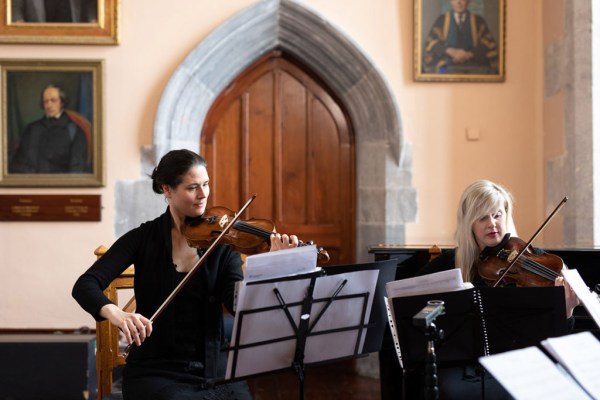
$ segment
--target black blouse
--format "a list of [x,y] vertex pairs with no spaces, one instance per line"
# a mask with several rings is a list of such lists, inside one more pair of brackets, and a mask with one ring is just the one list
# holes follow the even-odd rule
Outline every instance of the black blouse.
[[[172,359],[195,360],[202,362],[206,379],[223,376],[226,363],[225,353],[220,350],[224,346],[223,323],[223,305],[232,312],[235,283],[243,278],[240,254],[227,246],[221,245],[216,247],[206,261],[195,273],[175,299],[153,323],[153,334],[139,347],[133,345],[127,362],[152,363],[158,360]],[[103,306],[110,303],[102,291],[132,263],[135,268],[134,292],[136,297],[137,312],[150,318],[172,292],[182,277],[175,269],[172,258],[171,227],[171,217],[168,209],[163,215],[130,231],[117,240],[75,283],[72,294],[79,304],[97,320],[101,320],[99,312]]]

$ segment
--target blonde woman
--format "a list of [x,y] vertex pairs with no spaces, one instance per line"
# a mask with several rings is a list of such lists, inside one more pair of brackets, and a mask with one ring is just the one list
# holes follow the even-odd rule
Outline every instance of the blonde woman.
[[[457,212],[457,226],[455,234],[456,248],[442,252],[439,256],[418,271],[416,275],[423,275],[457,268],[461,270],[464,281],[472,283],[476,286],[486,286],[485,281],[478,275],[477,262],[482,252],[496,253],[497,249],[502,249],[511,236],[517,236],[513,215],[513,197],[506,188],[488,180],[477,180],[469,185],[464,191],[460,199]],[[471,365],[440,370],[440,398],[480,398],[482,388],[479,367]],[[572,317],[573,309],[579,302],[571,288],[567,285],[563,278],[559,276],[554,283],[558,286],[565,286],[566,314],[568,318],[569,328],[572,329],[574,321]],[[498,399],[511,398],[508,393],[494,380],[487,375],[485,386],[485,399]]]

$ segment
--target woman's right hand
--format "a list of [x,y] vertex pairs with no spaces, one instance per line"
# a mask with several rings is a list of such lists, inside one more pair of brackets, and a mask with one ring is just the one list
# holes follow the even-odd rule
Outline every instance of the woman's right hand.
[[114,325],[120,329],[128,343],[132,345],[133,341],[138,347],[148,337],[151,335],[152,329],[152,323],[149,319],[138,313],[129,313],[124,311],[114,304],[107,304],[100,309],[100,316],[110,321]]

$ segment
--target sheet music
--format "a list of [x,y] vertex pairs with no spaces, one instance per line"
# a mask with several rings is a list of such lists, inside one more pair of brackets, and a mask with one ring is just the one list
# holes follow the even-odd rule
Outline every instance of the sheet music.
[[591,292],[586,283],[585,283],[576,269],[563,269],[562,274],[577,296],[595,322],[598,327],[600,327],[600,302],[597,295]]
[[384,297],[384,300],[386,307],[389,324],[389,328],[390,328],[396,352],[397,357],[401,368],[404,369],[402,358],[401,350],[397,330],[395,316],[394,318],[393,303],[387,298],[389,297]]
[[[353,272],[320,277],[317,279],[313,297],[314,301],[310,316],[313,323],[317,316],[325,306],[326,302],[318,300],[330,298],[341,284],[346,281],[336,298],[327,308],[310,333],[314,334],[327,330],[349,328],[368,324],[376,285],[379,273],[378,269]],[[349,329],[344,332],[339,332],[327,334],[319,334],[309,337],[306,344],[305,357],[305,363],[312,363],[345,357],[354,354],[359,332],[357,329]],[[358,354],[362,353],[362,350],[368,329],[364,328],[359,342]],[[367,297],[358,297],[343,299],[338,297],[351,294],[367,294]],[[365,318],[360,319],[365,299],[367,300]]]
[[600,342],[595,338],[591,332],[588,331],[556,338],[550,338],[541,342],[545,349],[559,362],[564,366],[586,391],[596,399],[600,399],[600,369],[597,364],[600,360]]
[[[264,346],[254,346],[240,350],[235,372],[235,376],[243,376],[282,369],[289,367],[294,357],[296,339],[294,331],[279,303],[273,289],[278,289],[287,304],[298,303],[303,300],[307,289],[310,283],[310,278],[254,284],[245,284],[240,286],[237,298],[237,308],[234,320],[234,326],[231,343],[235,343],[238,337],[237,330],[240,320],[242,311],[273,307],[273,311],[245,314],[243,318],[243,330],[238,344],[243,345],[267,341],[278,341]],[[300,304],[287,308],[297,325],[302,311]],[[231,379],[234,352],[229,352],[226,378]]]
[[484,366],[515,399],[520,400],[538,399],[551,400],[578,399],[591,399],[566,372],[560,370],[538,347],[527,347],[527,348],[479,358],[480,363]]
[[244,272],[244,281],[249,282],[313,272],[319,269],[316,265],[317,263],[317,252],[315,244],[308,246],[303,246],[291,249],[280,250],[275,252],[268,252],[249,256],[246,258]]
[[447,292],[472,288],[472,284],[468,282],[463,282],[461,271],[455,268],[453,269],[431,274],[398,280],[386,283],[386,292],[389,298],[410,296],[424,294]]

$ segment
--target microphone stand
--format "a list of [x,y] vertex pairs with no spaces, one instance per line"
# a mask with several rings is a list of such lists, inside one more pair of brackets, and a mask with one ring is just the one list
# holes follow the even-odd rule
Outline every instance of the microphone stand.
[[425,335],[427,339],[427,352],[425,368],[425,383],[424,392],[425,400],[435,400],[439,399],[439,392],[437,374],[437,369],[435,347],[435,342],[443,337],[443,330],[438,330],[435,324],[431,323],[427,329]]
[[435,400],[439,399],[439,392],[437,374],[437,369],[435,347],[435,342],[443,338],[444,333],[442,329],[438,330],[434,322],[437,317],[444,314],[445,310],[443,301],[437,300],[430,300],[424,308],[412,318],[414,325],[425,329],[425,338],[427,339],[426,350],[426,361],[424,370],[425,374],[424,381],[425,381],[424,392],[424,396],[425,400]]

